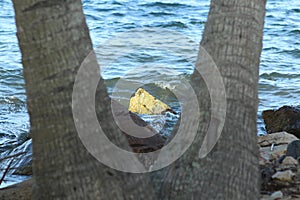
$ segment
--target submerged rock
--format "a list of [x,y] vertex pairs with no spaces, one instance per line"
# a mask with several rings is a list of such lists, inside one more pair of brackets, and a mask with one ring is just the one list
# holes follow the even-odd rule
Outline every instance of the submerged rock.
[[114,111],[115,121],[118,126],[127,138],[129,144],[132,149],[134,153],[145,153],[155,151],[163,147],[165,142],[165,138],[163,137],[150,126],[142,119],[136,114],[128,111],[126,107],[114,100],[112,100],[112,106],[114,107]]
[[142,114],[150,114],[148,115],[157,114],[162,114],[166,112],[170,112],[175,114],[175,113],[168,105],[157,99],[142,88],[139,88],[136,92],[134,96],[130,98],[130,104],[128,110],[135,113]]
[[300,138],[300,107],[284,106],[276,110],[269,110],[263,111],[262,116],[265,123],[265,126],[267,133],[272,133],[276,132],[285,131],[294,135],[299,138]]

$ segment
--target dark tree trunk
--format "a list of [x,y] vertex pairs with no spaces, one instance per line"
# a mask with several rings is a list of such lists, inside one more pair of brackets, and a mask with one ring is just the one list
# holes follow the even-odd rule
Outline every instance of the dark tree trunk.
[[[82,5],[80,0],[73,1],[13,0],[16,14],[17,32],[20,47],[22,54],[22,60],[26,85],[27,103],[31,127],[30,131],[33,139],[33,170],[34,176],[33,199],[114,199],[131,198],[138,195],[146,199],[144,189],[150,196],[153,196],[146,177],[118,172],[102,164],[90,155],[79,139],[74,123],[72,112],[72,93],[76,75],[79,68],[83,61],[93,49],[82,9]],[[113,142],[129,149],[127,139],[115,126],[110,111],[110,100],[106,92],[106,87],[101,79],[97,93],[97,98],[103,100],[98,107],[98,116],[109,123],[103,124]],[[100,76],[99,67],[95,63],[90,66],[91,72]],[[143,177],[143,181],[138,180]],[[82,96],[87,95],[83,92]]]
[[[218,0],[212,0],[211,5],[202,40],[198,58],[197,67],[202,75],[195,71],[191,81],[198,97],[200,110],[200,123],[198,133],[194,143],[184,155],[166,171],[161,194],[164,199],[259,199],[259,185],[260,175],[258,169],[258,156],[256,120],[258,101],[258,86],[260,55],[262,48],[262,41],[266,1],[254,0],[241,0],[237,1],[231,0],[222,1]],[[213,77],[210,71],[206,70],[209,65],[215,63],[223,79],[226,93],[226,114],[225,123],[218,142],[209,154],[204,159],[199,159],[199,150],[211,122],[212,128],[210,133],[213,141],[222,120],[222,116],[212,115],[212,109],[220,114],[224,112],[221,100],[222,87],[217,85],[209,91],[206,79],[215,81],[218,77]],[[212,101],[217,102],[214,108]],[[214,62],[210,62],[209,55]]]

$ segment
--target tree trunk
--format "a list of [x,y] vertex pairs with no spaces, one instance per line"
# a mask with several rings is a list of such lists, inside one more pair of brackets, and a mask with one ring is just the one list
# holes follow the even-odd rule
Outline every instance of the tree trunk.
[[[72,93],[76,75],[81,64],[92,50],[92,45],[82,9],[81,0],[53,0],[49,1],[37,0],[13,0],[16,15],[17,33],[22,56],[26,86],[28,112],[30,116],[31,132],[33,140],[33,170],[34,176],[33,199],[124,199],[130,199],[138,195],[142,198],[148,199],[145,195],[149,194],[150,198],[154,196],[145,176],[119,172],[102,164],[90,155],[79,139],[72,114]],[[106,87],[101,79],[97,92],[97,98],[102,100],[100,105],[97,105],[98,117],[109,123],[102,123],[102,128],[107,130],[108,136],[114,143],[129,149],[128,143],[126,138],[115,125],[110,110],[110,100],[106,92]],[[90,75],[100,76],[99,68],[96,62],[90,66]],[[96,61],[95,57],[92,53],[91,60]],[[88,95],[83,92],[82,97]]]
[[[150,174],[133,174],[120,172],[103,165],[90,155],[80,140],[77,134],[72,112],[72,93],[76,75],[79,67],[92,50],[91,41],[82,10],[81,1],[77,0],[13,0],[15,9],[19,43],[22,54],[26,87],[28,109],[30,118],[34,160],[33,165],[34,180],[33,199],[257,199],[259,192],[258,154],[256,142],[256,123],[257,101],[258,67],[262,44],[262,34],[265,10],[265,1],[253,0],[228,1],[212,0],[210,10],[201,45],[214,60],[224,83],[225,91],[220,87],[213,88],[213,94],[207,89],[205,79],[211,75],[203,78],[196,70],[193,76],[191,82],[199,101],[200,115],[199,129],[192,145],[182,157],[168,167]],[[115,125],[110,109],[110,103],[104,83],[99,76],[100,82],[97,89],[97,99],[101,99],[101,103],[97,107],[97,114],[102,127],[106,132],[108,137],[116,144],[126,149],[130,148],[126,138]],[[211,114],[212,110],[224,113],[223,107],[215,103],[220,99],[213,100],[209,97],[214,97],[219,93],[226,93],[226,120],[220,139],[217,144],[207,156],[199,159],[199,149],[205,138],[206,130],[217,131],[222,125],[222,116]],[[95,56],[92,54],[91,76],[100,74]],[[204,51],[200,51],[198,59],[198,65],[200,69],[205,69],[206,59]],[[194,123],[198,123],[198,119],[192,119],[188,123],[179,125],[187,128]],[[82,98],[89,94],[83,91]],[[194,112],[191,107],[187,112]],[[212,142],[204,143],[209,146]],[[213,125],[210,129],[210,121]],[[150,175],[153,181],[151,185]]]
[[[256,119],[258,102],[258,85],[260,56],[262,48],[262,41],[266,1],[254,0],[221,0],[212,0],[208,17],[202,39],[196,67],[200,70],[194,72],[191,82],[198,97],[200,112],[200,125],[194,143],[184,155],[165,171],[163,185],[160,192],[163,199],[259,199],[259,181],[257,135]],[[217,79],[211,71],[207,70],[213,63],[217,67],[223,80],[226,93],[226,106],[219,106],[224,102],[217,102],[223,99],[218,94],[223,92],[221,86],[216,85],[212,88],[208,81]],[[208,155],[202,159],[199,158],[199,150],[208,131],[212,140],[219,139],[216,145]],[[222,115],[218,117],[218,113],[222,113],[226,107],[226,115],[225,122],[220,138],[216,137],[218,128],[222,128]],[[218,112],[212,117],[212,111]],[[212,59],[214,63],[206,61]],[[213,105],[213,101],[218,103]],[[209,123],[211,131],[209,131]]]

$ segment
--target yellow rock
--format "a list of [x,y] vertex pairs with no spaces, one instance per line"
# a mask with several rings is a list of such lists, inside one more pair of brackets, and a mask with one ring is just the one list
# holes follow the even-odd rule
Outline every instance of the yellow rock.
[[157,99],[142,88],[139,88],[135,94],[130,100],[130,102],[128,110],[135,113],[142,114],[161,114],[167,111],[174,112],[170,107],[161,101]]

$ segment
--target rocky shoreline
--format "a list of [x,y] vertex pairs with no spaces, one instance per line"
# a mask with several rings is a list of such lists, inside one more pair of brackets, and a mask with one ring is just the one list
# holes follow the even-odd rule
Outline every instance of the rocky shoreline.
[[265,123],[265,127],[268,134],[258,138],[258,144],[260,148],[260,159],[259,163],[261,171],[261,187],[262,199],[300,199],[300,121],[300,107],[284,106],[276,110],[267,110],[262,113],[263,118]]
[[[300,126],[300,109],[296,107],[285,106],[277,110],[269,110],[263,112],[263,117],[268,135],[258,136],[258,143],[260,155],[259,160],[259,165],[261,173],[261,199],[266,200],[285,199],[283,200],[294,199],[300,199]],[[33,182],[32,178],[23,182],[6,188],[0,189],[0,199],[15,200],[31,199],[31,189]],[[165,139],[157,135],[154,137],[144,140],[128,137],[128,141],[132,147],[134,152],[144,152],[156,150],[162,147]],[[136,115],[123,109],[124,108],[120,107],[119,115],[129,115],[139,126],[148,127],[147,123]],[[150,126],[149,128],[150,132],[154,131]],[[142,143],[142,147],[135,144]]]
[[258,144],[260,148],[260,157],[259,164],[261,172],[261,189],[262,199],[287,199],[296,198],[300,199],[300,164],[299,166],[300,140],[293,135],[286,132],[278,132],[259,137],[258,140]]

